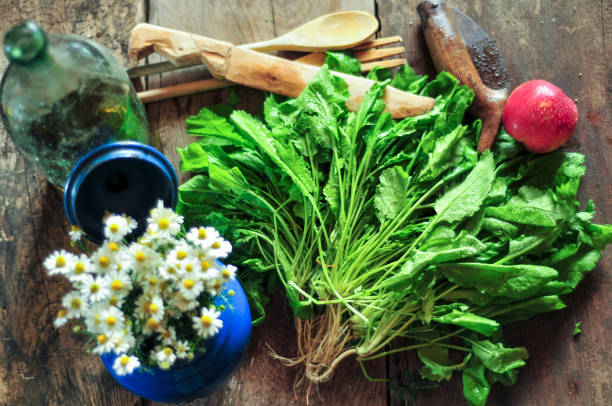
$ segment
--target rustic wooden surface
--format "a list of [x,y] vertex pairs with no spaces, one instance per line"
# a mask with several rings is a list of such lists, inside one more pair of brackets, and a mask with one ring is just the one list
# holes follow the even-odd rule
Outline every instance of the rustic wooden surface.
[[[128,392],[115,383],[97,358],[83,353],[80,340],[68,329],[53,329],[52,321],[68,285],[45,275],[40,262],[53,250],[69,246],[61,197],[19,153],[4,130],[0,129],[0,346],[0,405],[154,405]],[[583,198],[593,198],[598,206],[597,222],[612,222],[612,184],[609,179],[612,166],[612,70],[612,2],[608,0],[586,0],[579,3],[548,0],[448,0],[472,17],[497,41],[507,62],[513,86],[526,80],[540,78],[554,82],[579,103],[579,126],[567,149],[586,153],[588,169],[580,190]],[[4,0],[0,5],[0,33],[26,17],[36,19],[48,32],[73,32],[102,42],[124,62],[129,30],[137,22],[145,21],[239,43],[262,40],[279,35],[312,18],[330,11],[360,9],[377,14],[381,23],[380,35],[403,35],[408,60],[420,74],[433,72],[418,25],[417,0],[376,0],[316,1],[266,0],[237,1],[85,0]],[[568,309],[504,329],[510,344],[527,346],[531,356],[513,388],[493,387],[489,405],[608,405],[612,398],[612,357],[609,350],[612,327],[612,260],[609,249],[596,268],[568,300]],[[189,405],[306,405],[305,384],[294,384],[300,370],[287,368],[269,356],[269,346],[282,355],[293,355],[295,348],[291,314],[281,296],[273,298],[266,323],[255,329],[249,351],[241,368],[218,393]],[[388,377],[392,383],[369,383],[354,362],[344,361],[333,380],[310,394],[310,405],[464,405],[457,376],[434,390],[415,390],[407,372],[418,375],[415,356],[404,354],[366,364],[371,377]],[[176,148],[190,141],[184,130],[184,119],[204,105],[226,101],[227,90],[152,104],[148,108],[149,119],[164,141],[166,154],[177,164]],[[200,69],[149,78],[145,86],[150,88],[200,78]],[[241,108],[255,112],[262,100],[260,93],[240,87]],[[582,321],[582,334],[575,339],[571,333],[576,321]],[[3,55],[0,59],[0,72],[7,66]]]

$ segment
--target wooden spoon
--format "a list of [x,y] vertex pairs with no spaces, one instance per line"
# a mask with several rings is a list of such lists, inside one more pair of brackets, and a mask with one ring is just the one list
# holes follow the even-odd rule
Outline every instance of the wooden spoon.
[[[378,28],[378,20],[371,14],[361,11],[344,11],[325,15],[312,20],[289,32],[279,37],[265,41],[241,45],[241,47],[263,52],[279,50],[310,52],[345,49],[351,48],[373,36]],[[127,73],[131,78],[169,71],[177,68],[201,64],[200,49],[176,46],[172,55],[168,58],[171,63],[164,62],[129,68]],[[130,40],[128,54],[138,60],[154,51],[142,45],[149,43],[167,43],[169,49],[175,39],[167,37],[167,31],[163,30],[156,31],[151,24],[139,24],[133,29]]]
[[361,11],[345,11],[324,15],[312,20],[281,36],[270,40],[243,45],[242,47],[264,52],[279,50],[310,52],[345,49],[350,48],[373,36],[378,28],[378,20],[371,14]]

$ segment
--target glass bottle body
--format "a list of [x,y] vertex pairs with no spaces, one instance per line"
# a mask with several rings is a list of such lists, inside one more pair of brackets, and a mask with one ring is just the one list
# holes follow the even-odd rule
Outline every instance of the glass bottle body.
[[[36,56],[26,61],[11,58],[11,64],[4,74],[1,87],[1,114],[4,125],[17,146],[43,173],[49,181],[60,187],[64,186],[72,168],[83,155],[99,146],[112,142],[130,140],[150,145],[149,128],[144,108],[137,98],[136,93],[121,65],[108,50],[93,41],[73,35],[57,34],[45,37],[41,30],[45,42]],[[5,38],[5,51],[8,42]]]

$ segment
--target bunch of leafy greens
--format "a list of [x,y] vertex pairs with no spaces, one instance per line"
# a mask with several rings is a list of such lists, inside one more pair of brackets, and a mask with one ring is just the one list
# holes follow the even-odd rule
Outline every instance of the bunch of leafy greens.
[[[587,272],[594,268],[606,243],[612,241],[612,226],[591,223],[595,208],[590,201],[581,212],[576,197],[580,177],[586,172],[582,154],[558,152],[537,157],[528,154],[502,131],[494,149],[478,155],[475,149],[481,122],[464,123],[464,116],[473,99],[473,92],[444,71],[429,83],[405,65],[391,80],[388,70],[377,69],[368,76],[376,81],[357,112],[346,111],[347,84],[324,67],[297,99],[283,100],[271,94],[265,101],[262,120],[241,111],[202,111],[187,120],[188,132],[202,138],[181,151],[182,169],[196,174],[180,188],[179,212],[191,223],[213,225],[234,243],[233,261],[241,264],[241,277],[255,311],[261,315],[265,301],[264,277],[273,271],[281,281],[296,318],[301,352],[293,362],[303,363],[312,382],[328,380],[339,361],[354,353],[360,362],[404,350],[416,350],[423,365],[420,375],[435,382],[450,378],[454,371],[461,371],[465,396],[471,405],[484,405],[492,383],[514,384],[528,354],[525,348],[506,348],[500,326],[565,307],[559,296],[572,291]],[[426,114],[395,121],[385,110],[380,96],[388,85],[436,99],[435,108]],[[342,54],[332,54],[327,63],[339,71],[356,61]],[[388,348],[407,341],[410,345]]]

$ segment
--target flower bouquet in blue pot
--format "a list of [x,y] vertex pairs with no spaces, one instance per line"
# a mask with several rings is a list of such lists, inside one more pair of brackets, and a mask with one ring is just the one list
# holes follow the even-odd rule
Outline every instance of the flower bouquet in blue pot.
[[[220,387],[240,363],[249,343],[251,332],[251,316],[245,293],[236,278],[236,267],[221,262],[231,251],[232,247],[213,227],[196,227],[184,231],[181,217],[160,202],[150,211],[145,233],[136,239],[132,234],[137,227],[136,222],[123,214],[107,214],[104,220],[104,242],[93,253],[77,255],[63,250],[55,251],[43,263],[51,276],[60,274],[69,279],[74,288],[63,297],[61,308],[54,323],[58,327],[68,322],[77,323],[74,329],[90,335],[91,352],[100,355],[104,364],[115,379],[130,391],[148,399],[165,402],[183,402],[208,395]],[[77,241],[81,236],[77,228],[70,235]]]

